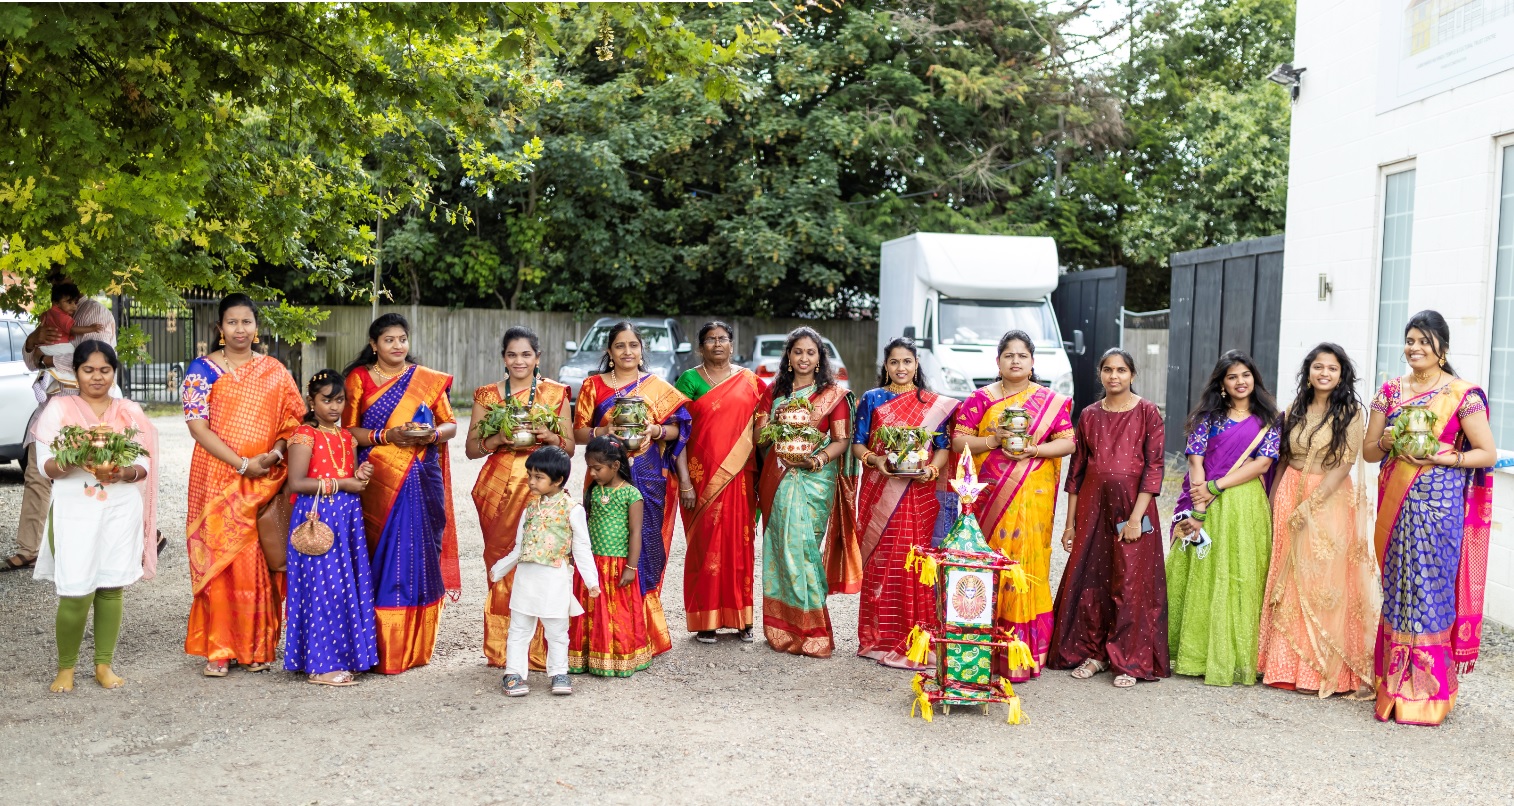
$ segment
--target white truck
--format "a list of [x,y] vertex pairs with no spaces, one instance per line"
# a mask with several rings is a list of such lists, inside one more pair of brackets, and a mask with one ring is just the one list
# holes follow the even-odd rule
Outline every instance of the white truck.
[[1074,331],[1072,342],[1063,343],[1050,296],[1058,283],[1060,270],[1054,238],[1042,237],[917,233],[883,243],[881,250],[879,305],[879,363],[886,343],[901,335],[915,338],[928,385],[937,392],[960,400],[997,378],[997,343],[1008,330],[1023,330],[1035,340],[1035,374],[1059,393],[1072,397],[1074,386],[1067,350],[1081,355],[1085,348],[1081,331]]

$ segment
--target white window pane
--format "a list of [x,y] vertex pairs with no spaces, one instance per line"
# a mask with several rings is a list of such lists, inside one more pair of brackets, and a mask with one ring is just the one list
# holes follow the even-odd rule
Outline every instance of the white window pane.
[[1514,146],[1503,148],[1500,208],[1498,212],[1497,255],[1495,274],[1495,290],[1489,382],[1490,406],[1490,419],[1496,446],[1505,449],[1514,449]]

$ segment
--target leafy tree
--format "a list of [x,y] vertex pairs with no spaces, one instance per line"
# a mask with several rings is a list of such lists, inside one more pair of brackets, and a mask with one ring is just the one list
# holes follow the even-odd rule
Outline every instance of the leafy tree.
[[[168,301],[190,286],[222,291],[240,287],[254,265],[287,267],[315,292],[348,297],[358,290],[374,251],[371,221],[402,212],[451,223],[471,222],[465,198],[436,199],[432,187],[442,176],[477,195],[521,178],[540,153],[540,142],[510,133],[554,88],[535,79],[531,62],[565,47],[557,38],[563,20],[576,20],[574,48],[592,40],[599,55],[655,80],[688,74],[704,96],[735,98],[742,90],[742,64],[779,36],[758,20],[738,19],[706,36],[684,26],[673,5],[435,4],[56,4],[0,5],[0,160],[9,168],[0,183],[0,269],[29,280],[63,272],[87,291],[128,292],[150,301]],[[14,309],[30,304],[35,288],[25,281],[11,288],[0,302]]]

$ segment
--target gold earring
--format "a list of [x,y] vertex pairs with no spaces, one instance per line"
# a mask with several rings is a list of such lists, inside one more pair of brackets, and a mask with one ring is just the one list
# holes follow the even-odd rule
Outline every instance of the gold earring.
[[224,347],[225,344],[224,335],[223,333],[218,333],[218,347]]
[[261,342],[260,341],[258,335],[255,333],[254,337],[252,341],[253,344],[257,344]]
[[1447,361],[1444,357],[1441,357],[1439,361],[1439,365],[1443,367],[1446,365]]

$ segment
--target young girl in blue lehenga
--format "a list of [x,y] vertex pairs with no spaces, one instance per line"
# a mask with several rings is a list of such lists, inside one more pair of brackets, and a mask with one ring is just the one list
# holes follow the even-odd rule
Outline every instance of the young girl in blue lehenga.
[[[355,685],[354,674],[372,668],[378,661],[373,586],[368,559],[360,496],[373,472],[368,462],[356,466],[356,444],[350,433],[339,425],[345,401],[344,381],[338,373],[324,368],[313,375],[307,386],[309,409],[304,422],[289,440],[289,490],[297,494],[291,518],[291,542],[288,549],[286,621],[284,663],[287,671],[306,672],[310,683],[335,686]],[[320,555],[303,554],[294,546],[293,533],[312,513],[335,534],[331,547]]]

